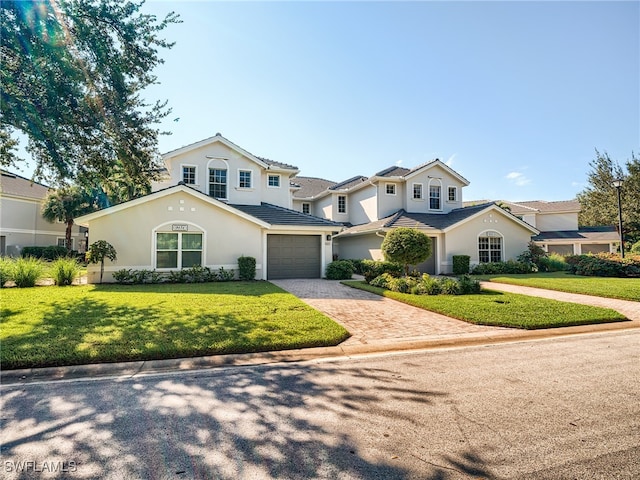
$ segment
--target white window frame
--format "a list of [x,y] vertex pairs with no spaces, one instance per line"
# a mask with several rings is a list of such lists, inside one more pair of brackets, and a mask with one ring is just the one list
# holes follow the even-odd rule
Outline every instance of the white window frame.
[[[428,187],[428,202],[429,202],[428,206],[429,210],[436,211],[442,211],[443,207],[442,190],[442,183],[440,179],[436,179],[432,178],[429,182]],[[438,197],[432,197],[432,188],[438,188]],[[432,207],[432,200],[438,199],[438,206],[435,208]]]
[[[310,203],[306,202],[303,202],[302,205],[302,213],[309,214],[310,214]],[[305,213],[305,206],[307,211]]]
[[[478,259],[479,263],[492,263],[500,261],[504,261],[504,253],[505,249],[504,240],[504,236],[499,232],[495,230],[485,230],[478,235],[477,241],[477,245]],[[494,248],[492,248],[491,241],[492,238],[498,238],[500,241],[500,257],[497,261],[492,258],[492,252],[497,250]],[[480,249],[480,240],[483,238],[487,238],[487,249]],[[486,262],[481,260],[481,251],[486,251],[488,256],[488,262]]]
[[[267,179],[267,187],[270,188],[280,188],[281,186],[281,175],[279,174],[268,174]],[[277,179],[277,185],[271,185],[271,180],[272,178]]]
[[[208,167],[207,191],[209,196],[221,200],[227,200],[229,195],[229,177],[228,172],[229,172],[228,168]],[[225,178],[225,184],[219,183],[215,183],[215,185],[225,185],[225,197],[216,197],[212,195],[211,188],[212,183],[211,180],[211,176],[212,170],[226,171]]]
[[[415,200],[420,200],[420,201],[424,200],[424,193],[423,184],[421,183],[413,183],[412,186],[412,199]],[[420,192],[419,196],[416,196],[416,187],[419,187]]]
[[[385,186],[385,193],[386,195],[395,196],[397,191],[397,187],[395,183],[386,183]],[[389,187],[391,187],[392,192],[389,191]]]
[[[447,193],[447,201],[450,202],[457,202],[458,200],[458,187],[456,186],[448,186]],[[451,192],[453,192],[453,199],[451,199]]]
[[[238,187],[236,188],[243,190],[249,190],[253,188],[253,171],[250,169],[238,169],[237,183]],[[241,185],[242,181],[241,178],[243,173],[248,173],[249,175],[249,185],[247,186],[243,186]]]
[[[189,185],[196,185],[199,183],[197,182],[198,176],[197,177],[198,172],[197,165],[185,164],[181,164],[181,180],[184,184]],[[192,183],[185,181],[185,168],[193,169],[193,183]]]
[[[66,237],[56,237],[56,246],[61,247],[66,247],[65,242],[66,244]],[[71,240],[71,246],[70,250],[74,250],[74,239],[73,237],[69,240]]]
[[[152,230],[152,234],[151,263],[158,271],[165,272],[173,270],[178,270],[182,269],[182,234],[198,234],[202,235],[201,263],[201,266],[205,266],[206,252],[206,244],[207,236],[205,231],[199,226],[193,223],[179,220],[175,220],[170,222],[160,225]],[[172,268],[170,267],[157,268],[157,233],[169,233],[178,234],[178,247],[177,266]],[[173,231],[171,225],[174,224],[188,224],[188,231]],[[189,252],[193,250],[185,250]]]
[[[338,195],[337,198],[337,213],[340,214],[347,214],[347,196],[345,195]],[[344,200],[344,208],[342,212],[341,210],[341,204],[340,199],[343,198]]]

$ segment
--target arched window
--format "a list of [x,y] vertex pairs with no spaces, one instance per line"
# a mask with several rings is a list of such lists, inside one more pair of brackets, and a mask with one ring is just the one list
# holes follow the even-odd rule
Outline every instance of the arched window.
[[429,210],[442,210],[442,183],[440,179],[433,178],[429,180]]
[[217,199],[224,200],[228,200],[228,164],[226,160],[220,159],[212,159],[208,164],[208,195]]
[[198,227],[192,224],[176,222],[160,226],[154,230],[154,266],[158,269],[180,269],[203,265],[204,239],[204,232]]
[[502,250],[503,252],[503,237],[498,231],[489,230],[481,233],[478,237],[478,258],[481,263],[497,262],[502,261],[503,257]]

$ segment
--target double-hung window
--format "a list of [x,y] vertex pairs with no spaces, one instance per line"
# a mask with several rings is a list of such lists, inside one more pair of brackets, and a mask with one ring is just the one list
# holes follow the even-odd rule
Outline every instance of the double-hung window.
[[413,199],[417,199],[418,200],[423,198],[423,196],[422,189],[423,185],[419,183],[415,183],[414,185],[413,183]]
[[158,232],[156,235],[156,268],[163,269],[187,268],[200,265],[202,264],[202,252],[203,246],[202,237],[202,233],[166,232]]
[[441,187],[438,185],[431,185],[429,188],[429,208],[432,210],[441,210]]
[[239,188],[243,188],[247,189],[252,188],[252,177],[251,173],[253,173],[249,170],[239,170],[238,185]]
[[346,196],[342,195],[339,195],[337,200],[338,204],[338,213],[346,214],[347,210],[347,203]]
[[450,187],[452,186],[448,187],[448,201],[451,202],[456,202],[457,200],[457,187]]
[[306,214],[310,214],[310,204],[308,203],[302,203],[302,213]]
[[219,199],[227,199],[227,169],[220,169],[210,168],[209,171],[209,196]]
[[492,231],[487,231],[478,238],[478,255],[480,263],[499,262],[502,260],[502,238],[498,232]]
[[387,183],[386,186],[386,194],[389,195],[396,195],[396,185],[391,183]]

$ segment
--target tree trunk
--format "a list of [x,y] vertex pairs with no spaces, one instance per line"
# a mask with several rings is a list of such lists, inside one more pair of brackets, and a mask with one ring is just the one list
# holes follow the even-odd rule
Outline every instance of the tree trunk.
[[69,219],[71,220],[67,220],[66,225],[65,241],[65,245],[67,249],[68,252],[71,252],[72,248],[71,236],[72,234],[72,227],[74,222],[73,219]]
[[100,283],[101,285],[103,280],[104,262],[104,257],[101,262],[100,279]]

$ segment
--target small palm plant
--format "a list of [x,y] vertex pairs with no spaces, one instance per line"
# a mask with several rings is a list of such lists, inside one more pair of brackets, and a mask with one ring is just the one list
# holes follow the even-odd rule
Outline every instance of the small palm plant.
[[102,284],[104,268],[104,263],[105,257],[114,262],[117,258],[117,253],[114,247],[105,240],[99,240],[91,244],[86,254],[86,261],[89,263],[101,263],[100,276],[100,282]]

